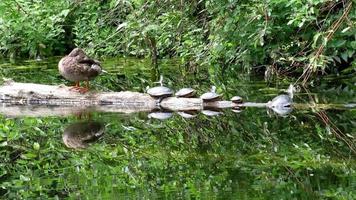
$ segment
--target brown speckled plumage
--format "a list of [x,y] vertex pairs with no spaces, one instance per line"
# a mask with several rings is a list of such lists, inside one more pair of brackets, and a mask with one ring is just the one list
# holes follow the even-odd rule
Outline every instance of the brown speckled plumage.
[[83,81],[87,81],[91,80],[97,76],[102,72],[100,64],[100,62],[89,58],[84,52],[83,50],[79,48],[74,48],[70,54],[66,56],[61,59],[58,65],[58,68],[61,75],[68,80],[76,82]]

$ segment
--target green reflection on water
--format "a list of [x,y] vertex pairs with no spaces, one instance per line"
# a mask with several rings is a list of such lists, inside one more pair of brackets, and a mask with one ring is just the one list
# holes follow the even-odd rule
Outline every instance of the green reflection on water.
[[[354,109],[325,111],[331,122],[335,124],[344,135],[338,136],[330,130],[333,126],[325,126],[317,113],[321,110],[308,110],[294,111],[287,117],[269,116],[264,109],[248,108],[238,114],[228,111],[218,117],[208,117],[200,114],[194,119],[184,119],[177,115],[165,121],[148,119],[146,113],[138,113],[131,115],[104,113],[93,113],[89,116],[52,117],[34,118],[7,118],[0,115],[0,151],[2,160],[0,164],[0,195],[5,198],[16,199],[20,198],[29,199],[39,197],[44,198],[53,197],[75,199],[92,199],[99,196],[103,199],[152,198],[225,199],[250,198],[265,199],[299,199],[334,198],[355,199],[356,184],[355,175],[355,159],[349,147],[343,140],[354,142],[356,114]],[[105,61],[104,68],[109,72],[92,81],[94,89],[103,91],[110,90],[116,91],[127,90],[143,92],[145,87],[158,79],[158,74],[146,60],[116,58]],[[226,100],[235,95],[240,95],[247,101],[266,102],[279,93],[281,88],[286,88],[287,83],[278,83],[268,86],[258,78],[240,74],[235,77],[227,77],[216,84]],[[60,77],[56,69],[57,57],[53,59],[39,62],[26,62],[14,64],[2,63],[0,67],[0,76],[12,78],[16,81],[52,84],[71,84]],[[199,94],[205,92],[215,80],[211,80],[209,75],[205,70],[196,75],[183,72],[178,63],[173,60],[162,61],[159,71],[165,76],[165,84],[174,89],[189,86],[197,89]],[[62,140],[62,136],[67,127],[74,123],[89,120],[102,123],[105,128],[105,135],[90,143],[86,149],[76,150],[66,147]],[[316,97],[318,103],[353,103],[354,90],[350,89],[350,78],[335,82],[326,81],[311,90],[311,94]],[[309,95],[303,90],[295,99],[300,102],[309,102]]]

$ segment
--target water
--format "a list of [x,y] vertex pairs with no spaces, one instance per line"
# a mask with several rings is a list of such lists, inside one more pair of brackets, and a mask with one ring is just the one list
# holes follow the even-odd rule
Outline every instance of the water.
[[[148,113],[142,112],[130,114],[91,112],[58,117],[12,117],[0,116],[0,151],[2,160],[0,164],[0,194],[3,198],[14,199],[50,198],[89,199],[151,199],[155,198],[168,199],[294,199],[340,198],[355,199],[356,184],[355,161],[355,132],[355,94],[353,77],[327,77],[308,90],[302,88],[293,99],[298,106],[288,115],[282,117],[263,107],[247,107],[238,114],[226,108],[221,115],[210,117],[198,112],[196,117],[187,120],[176,113],[167,120],[148,119]],[[165,85],[176,90],[183,87],[193,87],[201,94],[208,90],[214,83],[225,100],[239,94],[247,102],[266,103],[288,87],[288,81],[284,81],[267,84],[259,76],[250,76],[236,72],[236,76],[227,76],[219,82],[212,83],[206,70],[196,74],[187,72],[174,59],[161,62],[160,71],[165,77]],[[126,90],[144,92],[147,85],[153,86],[159,75],[145,60],[116,58],[105,61],[104,66],[109,73],[101,76],[92,82],[93,89],[104,91],[119,91]],[[29,61],[13,64],[4,61],[0,66],[0,75],[16,81],[49,84],[71,84],[58,75],[56,67],[59,57],[39,62]],[[79,145],[82,149],[72,149]],[[68,138],[75,139],[68,143]]]

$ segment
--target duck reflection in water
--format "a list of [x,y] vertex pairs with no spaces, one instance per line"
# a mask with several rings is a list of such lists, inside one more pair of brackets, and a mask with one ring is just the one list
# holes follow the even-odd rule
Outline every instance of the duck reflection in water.
[[86,148],[92,143],[96,141],[104,134],[104,130],[105,128],[104,124],[99,122],[93,121],[84,121],[80,122],[77,122],[72,124],[65,128],[62,138],[65,145],[69,148],[78,149],[82,149]]

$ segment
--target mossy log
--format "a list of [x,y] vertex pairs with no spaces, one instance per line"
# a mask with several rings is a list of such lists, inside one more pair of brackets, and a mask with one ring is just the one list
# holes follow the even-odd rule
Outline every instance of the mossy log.
[[[225,100],[210,102],[204,102],[199,98],[185,98],[169,97],[165,98],[160,102],[156,99],[145,93],[132,92],[128,91],[116,92],[106,92],[92,91],[82,94],[64,85],[48,85],[28,83],[20,83],[9,80],[4,83],[0,88],[0,114],[11,117],[24,116],[30,116],[34,117],[41,116],[64,116],[94,111],[103,112],[125,113],[142,112],[149,112],[157,110],[184,111],[189,111],[194,110],[199,111],[205,109],[218,109],[240,107],[268,107],[268,103],[261,103],[247,102],[238,104]],[[293,104],[293,109],[308,109],[312,108],[327,109],[331,108],[336,109],[344,109],[355,108],[355,104],[336,105],[334,104]]]
[[145,93],[132,92],[128,91],[116,92],[106,92],[92,91],[82,94],[64,85],[48,85],[29,83],[21,83],[10,81],[6,81],[0,88],[0,103],[2,103],[0,113],[9,116],[51,116],[66,115],[88,111],[114,112],[127,113],[146,111],[151,111],[161,109],[176,111],[201,110],[205,107],[224,108],[239,106],[229,101],[220,101],[205,103],[199,98],[182,98],[170,97],[164,98],[159,104],[158,100]]

